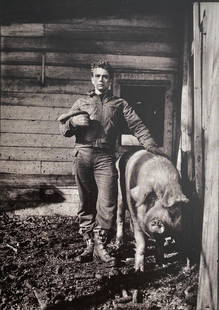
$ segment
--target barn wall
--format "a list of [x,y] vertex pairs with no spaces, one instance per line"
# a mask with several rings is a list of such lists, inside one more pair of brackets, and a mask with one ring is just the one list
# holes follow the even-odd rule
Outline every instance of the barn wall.
[[[11,184],[10,174],[13,175],[14,186],[21,186],[25,188],[26,183],[36,184],[36,189],[48,175],[47,185],[53,187],[51,175],[55,181],[61,175],[66,176],[62,180],[62,186],[75,186],[72,177],[72,150],[74,143],[73,138],[64,138],[59,133],[57,119],[60,114],[67,111],[78,97],[85,94],[91,88],[89,67],[91,62],[103,57],[109,61],[118,73],[147,73],[172,74],[177,77],[180,44],[176,22],[176,18],[169,16],[153,15],[124,18],[113,17],[99,18],[85,18],[57,21],[49,23],[22,23],[1,26],[1,153],[0,162],[1,184],[5,189],[5,182]],[[6,192],[4,200],[11,199]],[[15,201],[18,194],[13,193],[12,196]],[[66,201],[71,202],[73,198],[71,197]],[[21,177],[25,174],[26,178]]]
[[145,70],[176,71],[178,63],[177,59],[179,48],[174,31],[174,24],[168,17],[150,16],[143,19],[134,19],[130,20],[109,18],[96,20],[80,19],[67,22],[48,24],[16,24],[1,27],[1,40],[2,48],[1,59],[2,95],[1,99],[2,107],[1,115],[2,149],[0,168],[1,172],[25,174],[71,174],[71,149],[73,145],[72,141],[59,135],[56,119],[63,112],[81,95],[85,94],[90,88],[89,63],[101,57],[105,57],[119,71]]
[[182,176],[184,188],[190,200],[190,208],[188,222],[188,243],[192,253],[194,249],[201,258],[200,265],[199,287],[197,305],[197,310],[209,309],[214,310],[218,309],[218,206],[219,172],[218,168],[219,150],[219,142],[218,137],[219,127],[218,123],[219,107],[219,92],[218,88],[219,78],[219,39],[217,34],[217,30],[219,26],[219,4],[213,3],[195,3],[192,11],[185,16],[185,28],[183,62],[183,77],[181,103],[181,140],[178,159],[178,167]]

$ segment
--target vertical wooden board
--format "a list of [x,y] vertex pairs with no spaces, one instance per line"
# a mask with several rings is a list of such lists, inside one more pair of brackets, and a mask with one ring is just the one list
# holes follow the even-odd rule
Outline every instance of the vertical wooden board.
[[[218,119],[219,111],[218,105],[219,95],[218,89],[215,85],[212,90],[211,105],[211,121],[209,128],[207,139],[209,140],[208,145],[206,165],[205,199],[204,204],[204,209],[202,243],[202,248],[200,268],[199,291],[197,305],[197,310],[208,309],[217,309],[218,301],[218,214],[219,197],[218,199],[219,179],[218,163],[219,155],[219,148],[218,139],[215,133],[219,131]],[[217,78],[219,78],[219,66],[218,68]]]
[[174,118],[173,111],[173,102],[175,102],[173,98],[174,94],[173,93],[173,84],[171,87],[167,89],[165,96],[165,101],[164,120],[164,139],[163,137],[164,143],[164,150],[169,156],[173,156],[173,116]]
[[200,199],[203,200],[203,144],[202,111],[202,88],[201,90],[202,83],[201,79],[202,75],[201,70],[201,61],[202,45],[201,34],[199,28],[199,12],[198,3],[195,3],[193,12],[194,20],[193,24],[195,25],[193,30],[194,34],[194,160],[195,170],[196,190],[198,194]]
[[183,153],[184,159],[187,163],[187,167],[181,170],[184,163],[181,162],[177,164],[180,168],[183,179],[185,178],[185,181],[192,181],[193,175],[192,149],[192,145],[193,113],[192,87],[191,77],[193,74],[191,67],[190,45],[190,39],[189,35],[191,26],[188,13],[185,18],[184,25],[184,37],[183,60],[183,72],[181,100],[181,147],[180,151]]
[[205,32],[207,44],[203,52],[203,57],[209,57],[210,63],[212,58],[214,64],[212,67],[207,61],[203,62],[203,72],[209,71],[210,80],[203,84],[203,98],[208,98],[208,102],[203,107],[206,111],[207,118],[205,136],[206,157],[205,166],[205,189],[204,206],[201,259],[200,263],[199,288],[197,302],[197,310],[210,309],[217,309],[219,300],[218,299],[218,215],[219,195],[218,197],[219,181],[219,171],[218,167],[219,153],[219,145],[218,140],[219,124],[218,120],[219,110],[219,90],[218,86],[219,74],[219,63],[218,59],[219,51],[218,29],[219,25],[219,4],[207,3],[203,3],[201,6],[202,12],[205,10],[207,21]]

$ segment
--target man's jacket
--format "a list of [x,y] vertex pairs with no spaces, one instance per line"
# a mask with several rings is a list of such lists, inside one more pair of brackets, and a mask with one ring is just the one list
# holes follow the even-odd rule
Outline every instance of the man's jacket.
[[92,146],[115,151],[116,141],[121,132],[120,128],[122,119],[125,120],[131,133],[134,135],[145,148],[156,145],[149,131],[130,105],[123,99],[115,96],[109,91],[101,98],[100,96],[96,95],[94,91],[90,91],[86,97],[81,97],[75,102],[70,110],[70,114],[72,111],[72,116],[80,114],[82,112],[87,112],[90,117],[90,125],[87,127],[82,127],[78,126],[74,127],[69,119],[62,123],[60,123],[60,130],[63,135],[67,137],[75,136],[76,147]]

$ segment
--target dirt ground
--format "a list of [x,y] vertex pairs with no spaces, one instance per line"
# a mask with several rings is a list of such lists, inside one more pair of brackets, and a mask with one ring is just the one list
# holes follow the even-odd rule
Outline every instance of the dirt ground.
[[30,217],[26,218],[10,217],[2,211],[0,217],[0,309],[45,309],[81,309],[103,310],[112,309],[125,309],[170,310],[195,309],[197,291],[198,271],[197,266],[186,272],[183,264],[179,260],[172,243],[166,247],[166,265],[157,265],[153,255],[153,240],[148,248],[144,273],[136,274],[133,269],[134,261],[134,243],[132,237],[129,233],[124,247],[118,254],[112,242],[108,247],[119,259],[117,266],[113,267],[93,261],[85,264],[75,263],[74,258],[83,248],[84,244],[81,237],[77,232],[78,227],[77,220],[71,217]]

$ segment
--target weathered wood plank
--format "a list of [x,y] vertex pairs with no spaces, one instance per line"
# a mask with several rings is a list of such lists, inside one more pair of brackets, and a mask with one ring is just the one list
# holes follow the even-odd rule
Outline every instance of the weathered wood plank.
[[73,168],[73,164],[70,162],[47,162],[43,161],[42,163],[41,172],[43,174],[63,174],[70,175],[74,172]]
[[35,134],[9,133],[2,133],[1,136],[1,145],[4,146],[10,146],[31,147],[39,147],[52,148],[50,147],[72,148],[74,145],[74,138],[66,138],[60,135]]
[[62,162],[57,163],[53,162],[45,162],[41,163],[40,161],[8,161],[0,160],[0,172],[3,173],[7,173],[28,174],[51,174],[58,175],[56,174],[65,175],[71,175],[72,173],[72,163],[68,162]]
[[202,95],[202,83],[201,79],[202,77],[201,68],[202,43],[201,34],[199,28],[199,13],[198,4],[196,3],[194,7],[194,24],[193,28],[194,42],[194,113],[195,117],[194,122],[194,156],[195,172],[196,190],[201,200],[203,199],[203,138],[202,117],[203,108]]
[[[68,108],[44,107],[39,108],[34,106],[35,107],[29,106],[31,107],[25,106],[9,106],[3,105],[1,108],[1,117],[2,119],[27,120],[31,120],[35,121],[39,120],[44,121],[56,121],[59,116],[63,113],[68,111]],[[58,127],[58,123],[57,121],[57,125]]]
[[[171,28],[175,27],[175,16],[171,16],[170,14],[166,15],[162,14],[156,15],[149,14],[144,16],[144,18],[140,15],[135,14],[133,17],[133,15],[128,18],[112,16],[107,16],[103,18],[98,16],[95,18],[78,18],[61,20],[57,20],[57,24],[64,24],[68,23],[69,24],[73,26],[71,27],[86,27],[87,25],[94,26],[98,25],[101,26],[112,26],[116,25],[121,27],[122,26],[126,26],[152,28]],[[45,24],[46,28],[50,24]]]
[[24,92],[39,93],[64,93],[85,94],[88,90],[92,89],[92,85],[91,82],[83,81],[76,81],[72,82],[67,80],[52,80],[47,78],[45,81],[46,85],[44,87],[40,85],[40,82],[35,79],[0,79],[2,80],[1,84],[3,92],[4,91]]
[[76,41],[74,37],[66,38],[65,33],[61,37],[51,39],[35,38],[15,38],[5,37],[1,38],[1,49],[4,51],[40,51],[44,52],[49,51],[63,52],[84,53],[98,53],[127,55],[150,56],[150,55],[157,56],[175,56],[179,53],[179,49],[176,42],[155,42],[148,41],[145,37],[144,42],[132,41],[134,38],[130,37],[128,42],[123,40],[124,34],[120,34],[121,38],[119,41],[111,40],[106,41],[107,37],[102,40],[98,36],[97,40],[92,39],[92,34],[88,33],[86,38],[83,39],[79,37]]
[[[55,79],[79,80],[91,81],[90,80],[90,70],[85,68],[72,67],[54,66],[46,66],[46,78]],[[2,65],[1,68],[1,76],[7,78],[32,78],[39,79],[41,74],[41,66],[35,66],[31,65],[27,66],[23,65]]]
[[[139,56],[121,55],[90,54],[66,53],[52,53],[48,52],[46,55],[46,64],[49,65],[74,66],[85,67],[89,68],[91,63],[100,59],[104,59],[110,63],[115,69],[132,70],[149,70],[172,71],[178,71],[178,59],[174,57]],[[41,65],[41,61],[42,53],[38,52],[2,52],[1,54],[2,64],[36,64]]]
[[[91,74],[90,69],[86,68],[73,67],[59,66],[46,66],[46,77],[50,79],[54,79],[56,80],[60,79],[69,80],[79,80],[90,81]],[[30,65],[26,66],[20,65],[2,65],[2,77],[9,78],[39,78],[41,71],[41,66],[34,66]],[[115,72],[114,78],[122,81],[133,80],[146,80],[144,79],[151,80],[159,80],[163,81],[172,79],[172,75],[167,73],[162,73],[158,75],[157,73],[133,73]],[[3,99],[8,95],[3,93]],[[31,95],[25,94],[24,96],[29,96]],[[12,96],[15,97],[14,93],[12,93]],[[22,96],[19,93],[18,96]],[[46,98],[45,94],[43,97]]]
[[[203,14],[205,11],[205,18],[203,28],[205,34],[204,43],[208,43],[203,50],[202,58],[203,69],[202,73],[203,79],[202,89],[203,97],[203,111],[205,122],[205,155],[206,153],[205,163],[204,206],[201,255],[199,278],[199,286],[197,302],[197,310],[208,309],[218,309],[219,300],[218,296],[218,216],[219,194],[218,196],[219,182],[219,171],[218,167],[219,153],[219,145],[218,140],[219,124],[218,120],[219,110],[219,90],[218,86],[219,74],[219,64],[218,60],[219,54],[219,39],[218,35],[219,21],[219,3],[200,3],[200,7],[201,19],[204,15]],[[197,3],[194,3],[194,10],[197,14],[199,8]]]
[[15,78],[13,77],[20,78],[36,78],[34,79],[40,78],[41,70],[41,66],[32,66],[8,65],[2,65],[1,68],[1,77],[4,78]]
[[178,61],[177,58],[164,57],[144,56],[115,55],[95,54],[89,54],[55,53],[47,53],[47,63],[52,65],[57,64],[63,65],[68,64],[73,66],[75,65],[79,65],[83,64],[89,67],[91,63],[100,59],[100,58],[104,59],[110,63],[114,68],[134,69],[162,70],[169,71],[173,71],[177,70],[177,65]]
[[66,148],[50,148],[28,147],[12,147],[14,146],[7,147],[1,146],[0,160],[5,160],[35,160],[56,161],[69,161],[71,162],[73,160],[72,149]]
[[176,28],[156,28],[135,26],[107,25],[101,25],[97,24],[93,25],[86,22],[82,24],[45,24],[45,33],[46,37],[56,37],[67,38],[73,40],[90,40],[88,39],[97,40],[105,40],[120,41],[125,40],[130,41],[135,40],[133,41],[168,42],[174,41],[177,39],[176,34]]
[[0,54],[2,64],[6,63],[9,64],[24,64],[24,65],[28,64],[32,64],[41,65],[42,59],[42,53],[40,52],[1,52],[1,56]]
[[35,94],[31,93],[13,92],[2,92],[1,95],[1,104],[4,105],[15,105],[13,106],[20,105],[26,106],[49,107],[59,107],[70,108],[73,104],[81,95],[79,94]]
[[139,83],[139,81],[147,81],[147,85],[150,85],[150,81],[152,85],[154,85],[154,81],[163,85],[169,86],[172,81],[174,81],[175,76],[171,73],[160,73],[154,72],[156,73],[150,72],[151,73],[140,72],[134,73],[136,72],[115,72],[114,79],[115,79],[120,82],[118,83],[123,83],[128,84],[131,80],[133,84],[133,80]]
[[59,126],[57,122],[53,121],[32,120],[18,120],[10,119],[8,120],[1,120],[0,124],[1,132],[8,133],[40,133],[55,134],[59,134]]
[[49,187],[53,187],[55,186],[59,188],[65,187],[67,186],[71,188],[71,187],[75,186],[75,181],[74,176],[53,175],[31,174],[22,175],[10,173],[11,174],[0,173],[0,187],[8,187],[12,188],[14,187],[19,188],[17,187],[24,188],[33,187],[37,188],[42,186],[46,184]]
[[0,172],[3,173],[9,173],[28,174],[40,174],[41,172],[41,165],[40,161],[10,161],[0,160]]
[[19,24],[3,25],[1,27],[1,36],[5,36],[18,37],[20,36],[25,37],[40,37],[44,36],[44,25],[42,24],[38,24],[28,23],[24,24],[18,23]]

